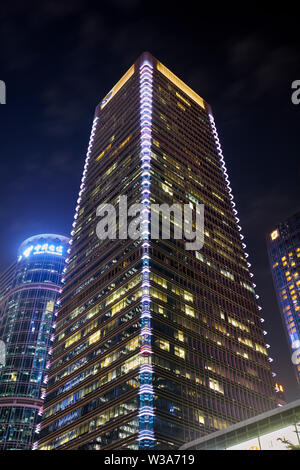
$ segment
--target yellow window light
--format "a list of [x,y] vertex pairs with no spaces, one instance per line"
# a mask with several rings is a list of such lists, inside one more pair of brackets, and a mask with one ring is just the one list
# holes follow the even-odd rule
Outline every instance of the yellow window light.
[[184,111],[185,111],[185,107],[179,102],[177,102],[177,106]]
[[191,104],[182,96],[177,92],[176,91],[176,96],[180,98],[183,102],[189,106],[191,106]]
[[166,67],[161,63],[157,61],[157,69],[165,76],[175,85],[179,88],[204,109],[205,109],[205,107],[204,100],[198,95],[189,87],[181,80]]
[[99,160],[104,156],[105,152],[106,151],[102,151],[100,155],[99,153],[99,155],[96,159],[97,162]]
[[271,233],[271,239],[272,241],[276,240],[279,236],[279,232],[277,229],[275,230]]

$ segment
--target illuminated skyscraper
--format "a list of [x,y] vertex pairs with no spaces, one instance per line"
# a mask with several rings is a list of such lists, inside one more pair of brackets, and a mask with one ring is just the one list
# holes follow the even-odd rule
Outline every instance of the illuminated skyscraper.
[[268,249],[274,284],[280,309],[287,335],[289,345],[291,349],[292,359],[295,365],[296,374],[297,380],[300,386],[300,282],[300,212],[299,212],[278,225],[279,226],[270,233],[268,240]]
[[[255,293],[225,166],[212,112],[208,104],[164,66],[148,53],[144,53],[105,97],[96,108],[76,211],[59,312],[41,431],[36,447],[43,449],[160,449],[177,448],[183,443],[275,407],[273,383],[262,327],[263,320],[255,299]],[[186,251],[184,240],[151,240],[148,225],[150,204],[174,203],[194,205],[199,202],[205,205],[205,242],[202,251]],[[100,204],[111,203],[115,206],[123,195],[128,195],[128,205],[142,201],[142,239],[99,240],[96,234],[96,209]]]
[[35,430],[40,419],[41,411],[46,384],[44,380],[50,346],[52,341],[54,316],[54,309],[61,286],[61,277],[65,264],[65,260],[68,238],[59,235],[47,234],[30,237],[20,245],[18,261],[12,265],[0,279],[0,339],[5,343],[6,351],[6,361],[4,366],[0,367],[0,449],[4,450],[19,449],[31,449]]

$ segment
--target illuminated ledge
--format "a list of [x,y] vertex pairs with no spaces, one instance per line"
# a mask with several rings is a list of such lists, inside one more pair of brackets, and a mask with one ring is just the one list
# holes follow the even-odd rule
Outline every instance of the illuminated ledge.
[[157,69],[171,81],[194,101],[198,104],[204,109],[205,109],[205,107],[204,100],[189,87],[174,74],[161,63],[157,61]]

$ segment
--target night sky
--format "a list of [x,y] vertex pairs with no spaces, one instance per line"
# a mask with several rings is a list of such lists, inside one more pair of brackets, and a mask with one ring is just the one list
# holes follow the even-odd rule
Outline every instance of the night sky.
[[266,236],[279,222],[300,209],[299,180],[300,176],[299,139],[300,107],[291,103],[291,83],[300,78],[299,12],[293,7],[286,13],[273,5],[264,11],[260,4],[241,2],[237,10],[227,2],[222,12],[217,1],[204,9],[201,2],[114,0],[93,2],[81,0],[41,1],[12,1],[1,2],[0,23],[0,79],[5,81],[7,89],[7,105],[0,105],[1,153],[1,193],[0,270],[4,269],[15,259],[18,246],[27,237],[41,232],[70,233],[95,106],[143,51],[149,51],[211,104],[214,114],[252,267],[263,312],[274,369],[278,379],[286,388],[288,402],[300,397],[272,283],[266,248]]

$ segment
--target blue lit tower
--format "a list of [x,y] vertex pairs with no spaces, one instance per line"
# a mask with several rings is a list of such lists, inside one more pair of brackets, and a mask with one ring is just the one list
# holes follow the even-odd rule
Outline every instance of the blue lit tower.
[[289,344],[291,349],[292,357],[296,370],[297,381],[300,385],[300,363],[299,359],[300,343],[300,211],[279,224],[277,228],[273,230],[269,236],[268,243],[268,249],[274,284],[280,309],[286,329]]
[[0,339],[6,344],[6,363],[0,370],[0,449],[31,449],[35,430],[38,425],[46,384],[45,371],[48,367],[48,356],[51,352],[51,346],[56,302],[60,291],[61,277],[65,264],[65,255],[67,250],[68,238],[54,234],[40,234],[27,239],[20,245],[17,262],[2,276],[0,298]]

